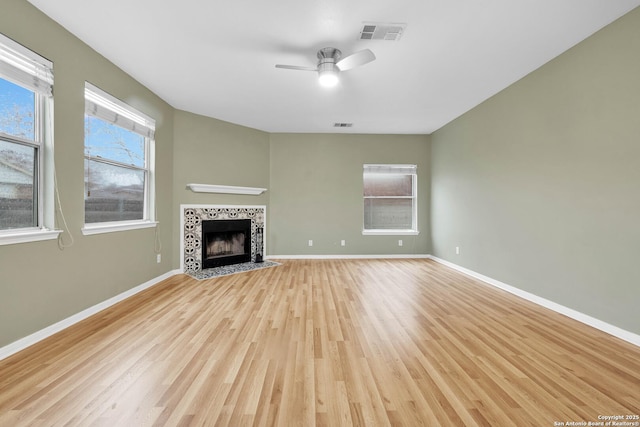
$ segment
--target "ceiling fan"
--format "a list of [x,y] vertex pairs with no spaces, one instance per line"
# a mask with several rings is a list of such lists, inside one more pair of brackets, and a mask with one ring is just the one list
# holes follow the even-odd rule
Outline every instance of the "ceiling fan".
[[338,82],[338,75],[340,71],[345,71],[368,63],[376,59],[374,53],[368,49],[364,49],[342,58],[342,53],[339,49],[331,47],[321,48],[317,53],[318,63],[317,67],[310,67],[278,64],[274,66],[277,68],[307,71],[318,71],[319,81],[322,86],[328,87],[335,86]]

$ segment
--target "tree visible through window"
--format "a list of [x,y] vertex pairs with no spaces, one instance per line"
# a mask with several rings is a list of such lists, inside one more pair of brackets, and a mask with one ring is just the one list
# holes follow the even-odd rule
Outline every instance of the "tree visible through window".
[[35,93],[31,90],[25,88],[0,77],[0,132],[16,137],[22,138],[28,140],[35,140],[35,135],[34,119],[35,115]]
[[90,223],[129,220],[144,220],[145,184],[146,179],[145,160],[145,138],[132,132],[91,116],[85,116],[85,223]]
[[0,77],[0,132],[4,134],[0,138],[0,229],[11,229],[37,227],[38,223],[37,208],[37,181],[38,155],[37,148],[30,144],[34,139],[34,126],[35,96],[33,92]]

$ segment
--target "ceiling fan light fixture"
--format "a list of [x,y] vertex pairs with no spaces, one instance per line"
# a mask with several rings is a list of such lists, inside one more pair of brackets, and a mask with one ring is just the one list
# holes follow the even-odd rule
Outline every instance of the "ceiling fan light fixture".
[[329,88],[330,87],[335,87],[339,81],[337,73],[333,71],[328,70],[323,72],[321,70],[319,73],[319,82],[321,86]]
[[327,62],[319,64],[318,70],[319,80],[320,85],[327,88],[336,86],[339,81],[338,75],[339,69],[332,63]]

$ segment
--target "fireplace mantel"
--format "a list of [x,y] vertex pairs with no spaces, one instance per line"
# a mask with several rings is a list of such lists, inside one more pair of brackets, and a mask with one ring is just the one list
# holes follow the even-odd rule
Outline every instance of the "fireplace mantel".
[[194,192],[219,193],[233,194],[254,195],[259,195],[266,191],[266,188],[248,187],[221,185],[201,184],[191,183],[187,184],[187,188]]

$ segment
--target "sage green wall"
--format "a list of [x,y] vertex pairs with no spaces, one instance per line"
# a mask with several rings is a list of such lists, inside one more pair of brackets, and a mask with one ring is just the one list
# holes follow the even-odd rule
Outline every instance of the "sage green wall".
[[[640,333],[640,268],[640,103],[640,9],[636,9],[432,135],[432,226],[434,255],[635,333]],[[460,246],[461,254],[455,255],[455,246]]]
[[[61,203],[75,244],[61,251],[55,241],[35,242],[0,246],[0,347],[26,336],[173,269],[169,248],[174,247],[171,231],[173,216],[171,191],[161,191],[172,187],[173,109],[159,98],[73,36],[24,0],[3,0],[0,15],[0,32],[53,61],[55,78],[54,121],[54,149]],[[83,224],[83,148],[84,84],[87,80],[157,120],[156,151],[158,217],[161,223],[160,234],[163,247],[163,262],[157,265],[154,250],[154,229],[148,229],[89,236],[83,236],[80,231]],[[68,244],[69,236],[65,233],[64,239]]]
[[[179,204],[231,204],[268,205],[267,252],[272,255],[433,254],[636,333],[640,333],[640,321],[636,305],[640,298],[640,273],[633,267],[640,252],[640,197],[640,82],[640,9],[631,13],[429,137],[413,135],[270,134],[182,111],[177,111],[23,0],[3,0],[0,32],[55,62],[55,156],[61,200],[75,244],[61,251],[55,241],[0,246],[0,348],[179,266]],[[156,119],[156,184],[163,262],[155,263],[153,228],[83,237],[83,91],[85,79]],[[362,167],[363,163],[418,163],[420,236],[362,236]],[[197,194],[185,189],[192,182],[269,188],[262,196]]]
[[176,242],[173,253],[177,269],[180,264],[179,248],[180,222],[179,204],[268,205],[270,190],[258,196],[203,193],[195,193],[185,187],[190,183],[269,188],[269,134],[264,132],[192,113],[176,110],[174,114],[174,183],[173,187],[175,208],[175,217],[174,238]]
[[[365,135],[343,134],[271,134],[271,166],[269,223],[267,237],[269,255],[318,255],[428,254],[430,250],[429,202],[430,196],[430,148],[429,135]],[[362,236],[363,210],[362,169],[364,163],[418,164],[419,215],[418,224],[420,232],[419,236]],[[398,247],[398,238],[403,240],[403,247]],[[339,245],[343,238],[346,242],[345,248]],[[307,240],[313,240],[314,245],[309,248]]]

